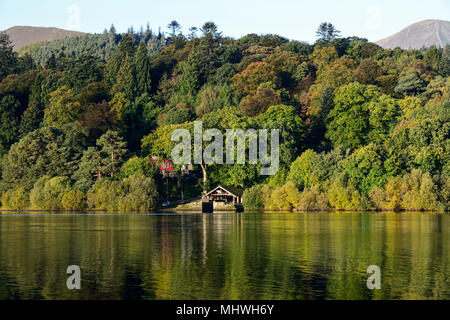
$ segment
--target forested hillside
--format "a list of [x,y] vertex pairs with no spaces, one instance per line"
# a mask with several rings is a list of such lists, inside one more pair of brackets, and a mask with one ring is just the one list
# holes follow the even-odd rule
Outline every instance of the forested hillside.
[[[106,61],[110,58],[116,47],[120,42],[123,36],[117,33],[114,26],[110,26],[109,32],[105,30],[102,34],[86,34],[81,36],[71,37],[67,37],[59,40],[42,42],[32,44],[23,48],[19,51],[19,55],[22,56],[29,54],[38,65],[45,65],[49,59],[63,55],[69,57],[75,57],[82,54],[88,54],[102,61]],[[154,34],[148,25],[147,28],[135,33],[131,27],[128,32],[133,38],[136,43],[144,42],[147,46],[150,55],[157,53],[165,47],[166,41],[163,34],[160,33]]]
[[[130,31],[119,35],[113,29],[100,35],[91,35],[50,42],[19,58],[13,50],[6,34],[0,34],[0,137],[2,206],[6,208],[148,210],[169,197],[175,201],[183,188],[186,196],[201,194],[202,190],[220,184],[244,188],[244,206],[249,209],[293,209],[304,210],[325,209],[448,210],[450,197],[450,145],[449,141],[450,113],[450,47],[415,50],[386,50],[359,37],[344,37],[329,23],[322,24],[317,31],[318,41],[312,45],[275,35],[250,34],[238,39],[226,38],[211,21],[183,36],[177,21],[171,21],[169,35]],[[203,120],[203,128],[216,128],[224,132],[229,128],[280,129],[280,169],[276,175],[268,177],[259,175],[260,164],[194,166],[197,180],[181,183],[174,178],[166,183],[150,156],[169,159],[174,143],[170,138],[175,128],[192,128],[194,120]]]

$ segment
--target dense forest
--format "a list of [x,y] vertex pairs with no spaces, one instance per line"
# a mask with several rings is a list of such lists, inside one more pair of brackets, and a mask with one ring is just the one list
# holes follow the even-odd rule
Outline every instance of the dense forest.
[[[117,34],[113,26],[102,34],[88,35],[32,45],[15,54],[7,34],[0,33],[0,128],[1,178],[0,187],[2,207],[8,209],[58,209],[75,210],[92,209],[141,211],[154,208],[165,199],[178,200],[182,190],[186,197],[197,196],[205,190],[218,184],[239,187],[245,190],[243,200],[247,209],[297,210],[347,209],[354,210],[448,210],[450,197],[450,142],[450,47],[415,50],[385,50],[361,37],[343,37],[331,23],[322,23],[317,30],[317,41],[313,44],[290,40],[278,35],[249,34],[239,39],[224,36],[213,22],[206,22],[201,28],[191,27],[189,36],[182,34],[180,25],[172,20],[167,34],[153,33],[150,29]],[[151,156],[169,160],[175,142],[170,141],[173,130],[180,128],[192,129],[194,120],[202,120],[203,128],[216,128],[224,132],[229,128],[280,129],[280,169],[277,174],[269,177],[258,174],[261,164],[195,165],[193,175],[182,178],[179,166],[175,166],[176,176],[165,180]]]

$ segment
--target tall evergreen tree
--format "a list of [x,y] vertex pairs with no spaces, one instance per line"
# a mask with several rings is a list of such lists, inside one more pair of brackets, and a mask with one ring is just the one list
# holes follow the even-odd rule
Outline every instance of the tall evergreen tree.
[[442,77],[446,77],[450,76],[450,46],[447,44],[442,53],[441,58],[438,65],[438,72]]
[[137,88],[136,86],[136,90],[137,97],[145,93],[150,94],[151,85],[150,64],[148,55],[148,51],[145,42],[141,41],[136,54],[135,59],[136,82]]
[[49,59],[46,61],[45,66],[46,69],[56,69],[56,58],[54,53],[52,53]]
[[9,37],[5,32],[0,32],[0,82],[9,74],[14,72],[18,61],[16,53],[13,50],[13,46],[12,42]]
[[113,94],[120,92],[124,93],[127,99],[131,100],[135,97],[136,79],[135,68],[133,58],[127,55],[122,63],[117,75],[116,81],[113,87]]
[[21,137],[25,136],[26,134],[39,128],[40,124],[44,117],[44,104],[42,100],[42,82],[45,78],[41,75],[38,75],[35,80],[30,97],[30,100],[28,108],[25,111],[22,117],[19,130]]
[[340,31],[335,28],[332,23],[326,22],[322,22],[319,26],[316,32],[316,34],[319,38],[319,40],[317,41],[329,42],[339,37],[340,33]]
[[109,130],[97,140],[97,146],[101,148],[101,152],[102,152],[104,156],[102,162],[103,167],[106,174],[113,176],[119,169],[124,160],[124,155],[125,157],[127,151],[126,144],[116,131]]
[[136,47],[135,42],[133,38],[130,34],[125,34],[119,44],[116,50],[108,62],[106,66],[105,79],[109,84],[113,85],[115,82],[121,66],[127,56],[134,58],[135,53],[136,51]]
[[74,90],[75,93],[79,93],[82,88],[90,83],[97,82],[101,80],[101,70],[96,58],[91,55],[87,55],[83,54],[74,59],[70,59],[67,64],[65,70],[64,76],[64,80],[67,85]]
[[17,115],[20,105],[19,101],[11,95],[7,95],[0,100],[0,156],[7,152],[11,144],[15,142],[18,135],[19,123],[19,115]]

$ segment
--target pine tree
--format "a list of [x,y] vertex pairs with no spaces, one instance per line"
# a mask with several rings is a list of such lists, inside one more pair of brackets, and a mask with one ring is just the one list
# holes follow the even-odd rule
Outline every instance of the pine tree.
[[183,66],[183,70],[180,82],[178,86],[178,92],[179,102],[183,102],[192,107],[195,103],[196,96],[201,84],[200,79],[200,66],[196,59],[188,59]]
[[113,95],[120,92],[124,93],[127,99],[133,100],[135,96],[136,81],[135,68],[133,58],[127,55],[121,66],[117,75],[116,81],[113,87]]
[[0,100],[0,156],[7,152],[11,144],[15,142],[18,135],[18,130],[19,126],[18,119],[16,112],[20,107],[20,102],[11,95],[7,95]]
[[450,76],[450,46],[447,44],[442,53],[441,58],[438,65],[438,72],[442,77],[446,77]]
[[9,75],[7,74],[13,73],[18,61],[17,60],[17,56],[13,49],[12,41],[10,40],[8,35],[4,32],[0,32],[0,83],[5,76]]
[[150,94],[151,85],[150,64],[147,50],[146,45],[142,40],[137,51],[135,58],[135,64],[137,92],[136,91],[137,97],[145,93]]
[[56,58],[54,54],[52,53],[49,59],[46,61],[45,66],[46,69],[56,69]]
[[21,137],[25,136],[26,134],[39,128],[40,124],[44,117],[44,105],[42,99],[42,82],[44,79],[42,75],[38,75],[33,85],[28,108],[25,111],[22,117],[19,130]]
[[101,148],[102,155],[102,167],[104,172],[110,176],[113,176],[119,169],[124,160],[124,157],[127,151],[126,146],[126,142],[119,136],[117,132],[109,130],[97,140],[97,146]]
[[322,22],[319,26],[316,32],[316,34],[319,39],[318,41],[327,42],[329,42],[339,37],[340,33],[340,31],[335,28],[331,23],[327,22]]
[[136,47],[135,42],[133,38],[130,34],[125,34],[117,47],[115,52],[111,57],[106,66],[105,79],[109,84],[113,85],[115,82],[119,72],[121,66],[125,59],[127,55],[133,59],[136,51]]

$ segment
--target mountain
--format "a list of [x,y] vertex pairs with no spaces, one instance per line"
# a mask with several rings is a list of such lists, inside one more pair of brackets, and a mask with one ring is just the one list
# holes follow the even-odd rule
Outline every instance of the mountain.
[[403,49],[420,49],[423,47],[437,46],[435,47],[445,47],[445,45],[450,43],[450,21],[438,20],[425,20],[411,25],[399,32],[393,35],[375,42],[377,44],[386,49],[392,49],[396,47],[399,47]]
[[42,27],[20,26],[14,26],[4,31],[9,35],[14,45],[14,50],[18,52],[21,48],[31,44],[46,41],[50,41],[64,38],[69,37],[84,35],[84,33],[80,32],[61,29],[57,28],[49,27]]

